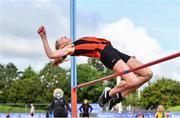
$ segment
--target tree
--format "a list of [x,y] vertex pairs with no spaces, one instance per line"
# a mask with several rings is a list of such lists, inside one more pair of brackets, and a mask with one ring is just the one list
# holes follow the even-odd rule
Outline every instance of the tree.
[[61,88],[64,92],[65,95],[64,95],[68,100],[69,103],[70,101],[70,96],[71,92],[70,85],[70,74],[69,76],[68,71],[59,67],[55,68],[53,67],[51,62],[45,65],[45,66],[40,72],[38,76],[39,80],[42,82],[41,89],[43,90],[42,94],[41,98],[42,96],[42,101],[40,102],[50,102],[53,97],[53,92],[55,88]]
[[5,92],[6,95],[7,93],[7,102],[10,103],[31,103],[40,102],[36,100],[38,99],[36,98],[38,98],[40,93],[41,93],[41,91],[38,87],[40,83],[41,82],[36,79],[36,81],[35,81],[28,79],[23,79],[25,80],[20,79],[18,80],[17,80],[11,83],[11,85]]
[[22,71],[22,75],[18,78],[21,79],[35,79],[36,78],[37,80],[37,73],[35,72],[31,66],[30,66],[26,68],[25,69],[23,73]]
[[137,90],[135,91],[130,93],[126,98],[126,99],[122,101],[122,104],[128,106],[129,105],[134,106],[138,106],[139,105],[138,102],[138,95]]
[[[7,84],[8,86],[8,82],[9,83],[14,79],[16,79],[18,71],[17,67],[12,63],[8,63],[7,65],[0,65],[0,81],[2,82],[3,80],[3,84],[4,86],[3,87],[6,87]],[[2,89],[2,85],[1,87]]]
[[140,104],[144,106],[148,109],[149,108],[156,108],[159,104],[163,104],[166,108],[172,106],[179,105],[180,103],[180,82],[174,80],[162,78],[161,79],[156,81],[156,82],[149,84],[151,85],[147,87],[143,90],[140,102]]
[[37,100],[38,96],[39,98],[39,93],[41,93],[41,89],[39,87],[41,83],[39,79],[38,81],[37,74],[31,69],[33,68],[29,67],[25,69],[22,76],[18,79],[14,79],[9,85],[4,92],[4,96],[6,96],[6,102],[21,103],[25,103],[40,102],[38,101]]
[[4,81],[6,77],[6,74],[4,65],[1,65],[0,63],[0,90],[1,92],[4,87],[5,81]]
[[7,65],[1,65],[0,63],[0,102],[6,102],[6,96],[4,96],[4,92],[9,86],[12,81],[16,79],[18,74],[18,70],[16,66],[12,63],[8,63]]
[[[99,96],[103,90],[103,86],[102,83],[99,83],[91,86],[83,87],[79,89],[78,90],[78,102],[82,102],[84,100],[82,99],[87,99],[91,101],[92,102],[97,102]],[[77,71],[77,83],[80,84],[94,80],[98,79],[101,75],[101,73],[97,71],[88,64],[80,64],[79,66],[78,64]]]
[[93,58],[88,58],[88,64],[91,65],[93,66],[91,67],[93,67],[98,71],[102,72],[102,73],[106,71],[106,69],[102,63],[97,59]]
[[[88,64],[95,70],[101,73],[99,74],[101,75],[100,78],[105,77],[112,74],[113,72],[113,71],[105,67],[98,59],[92,58],[88,58]],[[107,86],[112,88],[113,87],[116,85],[116,79],[115,78],[108,81],[104,81],[103,85],[105,86],[103,87]]]

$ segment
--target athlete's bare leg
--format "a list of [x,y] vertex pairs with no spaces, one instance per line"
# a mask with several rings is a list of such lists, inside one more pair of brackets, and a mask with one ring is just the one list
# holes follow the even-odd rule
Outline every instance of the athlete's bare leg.
[[[121,82],[120,83],[109,91],[109,95],[112,97],[117,93],[123,92],[122,93],[123,96],[129,95],[128,94],[136,89],[142,85],[146,82],[149,81],[152,76],[152,72],[148,68],[144,68],[144,69],[139,70],[135,72],[131,72],[127,74],[120,76],[126,80]],[[118,61],[113,68],[114,71],[117,72],[122,72],[122,71],[142,65],[143,64],[136,59],[132,57],[128,60],[127,64],[125,63],[121,60]],[[136,75],[137,73],[138,77]]]
[[[152,77],[153,75],[152,71],[148,68],[145,68],[138,70],[134,72],[137,76],[140,76],[138,78],[142,80],[142,83],[139,84],[135,87],[131,89],[129,89],[125,91],[122,92],[122,95],[123,97],[126,96],[131,92],[135,90],[141,86],[145,83],[149,81]],[[127,63],[127,65],[131,68],[135,68],[139,66],[143,65],[141,62],[134,58],[130,58]]]
[[[127,95],[131,92],[135,90],[149,80],[152,76],[152,72],[148,68],[144,68],[144,69],[139,70],[135,72],[131,72],[121,76],[124,80],[123,80],[117,85],[113,88],[112,89],[108,88],[105,88],[103,92],[98,101],[100,106],[100,107],[104,107],[104,106],[107,102],[110,111],[113,106],[121,101],[122,101],[123,97]],[[114,65],[113,70],[118,73],[118,72],[122,72],[122,71],[142,65],[143,64],[136,59],[132,57],[127,61],[129,62],[126,63],[122,60],[120,60]],[[109,104],[108,102],[109,100]]]

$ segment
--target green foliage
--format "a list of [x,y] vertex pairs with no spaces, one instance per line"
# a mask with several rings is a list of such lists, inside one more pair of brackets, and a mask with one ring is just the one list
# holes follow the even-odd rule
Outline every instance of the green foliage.
[[[32,68],[30,67],[29,67],[24,70],[25,71],[20,73],[21,75],[20,74],[19,76],[19,72],[15,72],[18,74],[14,74],[14,78],[4,87],[4,85],[1,90],[0,97],[0,102],[9,103],[50,103],[53,97],[53,91],[55,88],[59,88],[64,89],[65,96],[68,96],[68,103],[70,100],[70,82],[69,75],[66,75],[67,71],[61,68],[54,68],[52,67],[52,63],[48,63],[39,73],[34,72]],[[6,69],[2,67],[7,67],[5,66],[0,66],[2,70],[6,73]],[[4,84],[4,79],[0,79],[0,85],[3,84]],[[9,77],[8,73],[3,75],[6,76],[6,75]]]
[[[99,78],[95,78],[98,79],[104,77],[105,77],[112,74],[113,72],[113,71],[105,67],[98,59],[92,58],[88,58],[88,63],[91,67],[93,69],[99,72],[100,73],[100,77]],[[107,86],[112,88],[113,87],[116,85],[116,79],[112,79],[108,81],[106,81],[103,83],[104,87]]]
[[180,104],[180,82],[179,82],[169,79],[161,78],[163,79],[158,80],[150,85],[151,86],[146,87],[143,91],[141,98],[140,104],[144,106],[148,109],[149,108],[155,108],[160,104],[162,104],[167,108],[171,106],[175,106]]
[[[52,62],[46,64],[43,69],[36,73],[29,65],[25,70],[21,72],[17,69],[15,65],[11,63],[4,65],[0,64],[0,103],[27,103],[25,104],[34,103],[50,103],[53,97],[53,92],[55,88],[60,88],[64,91],[64,95],[65,99],[69,102],[71,101],[71,96],[70,71],[59,67],[55,68],[52,67]],[[178,105],[180,104],[180,83],[176,81],[168,79],[163,78],[152,83],[142,91],[142,94],[139,101],[136,91],[130,94],[123,102],[124,105],[138,105],[145,106],[147,109],[152,108],[156,108],[158,104],[163,104],[167,108]],[[105,69],[103,65],[97,60],[89,59],[87,64],[81,64],[77,66],[77,83],[80,84],[95,80],[104,77],[113,73],[110,69]],[[116,85],[116,78],[111,80],[78,89],[78,102],[81,103],[84,99],[88,99],[92,103],[96,103],[104,88],[104,87],[108,86],[112,88]]]
[[34,69],[33,71],[32,67],[28,66],[30,67],[25,68],[25,69],[23,73],[21,77],[20,75],[20,79],[37,79],[37,75],[35,71],[34,73]]
[[14,64],[10,63],[6,65],[0,65],[0,89],[3,89],[4,87],[5,85],[5,87],[8,86],[9,83],[14,79],[16,79],[17,73],[17,68]]
[[98,59],[92,58],[88,58],[88,64],[91,65],[93,66],[91,67],[93,67],[98,71],[102,72],[106,71],[106,69],[103,65]]
[[4,96],[6,96],[6,102],[19,103],[31,103],[36,101],[35,99],[40,95],[38,94],[42,92],[41,91],[39,87],[39,85],[42,83],[38,80],[37,75],[34,71],[33,71],[31,67],[29,67],[24,71],[23,76],[18,79],[12,81],[6,89],[4,90],[3,95]]
[[9,63],[6,65],[1,65],[0,63],[0,102],[6,102],[6,96],[3,95],[3,91],[5,91],[10,85],[13,80],[17,79],[18,75],[18,73],[19,73],[17,68],[13,63]]
[[139,104],[138,105],[139,98],[138,100],[138,95],[137,91],[135,91],[131,93],[126,97],[126,99],[122,101],[122,104],[126,106],[130,105],[133,106],[138,106]]
[[67,97],[67,101],[70,102],[70,96],[71,92],[70,87],[70,75],[68,75],[68,71],[59,67],[56,68],[52,67],[52,63],[48,63],[40,72],[38,76],[41,82],[42,82],[41,86],[42,92],[41,99],[42,97],[41,103],[43,102],[45,103],[50,102],[53,97],[53,92],[55,88],[60,88],[64,91],[65,97],[66,99]]
[[[101,73],[97,71],[89,65],[87,64],[80,64],[79,66],[78,64],[77,71],[77,83],[80,84],[94,80],[98,79],[101,75]],[[98,97],[101,93],[103,89],[103,88],[102,84],[96,84],[91,86],[85,87],[78,89],[78,102],[82,102],[84,100],[82,99],[87,99],[92,102],[95,103],[93,102],[97,102]]]
[[180,106],[173,106],[175,107],[171,107],[167,109],[169,111],[180,112]]
[[[88,60],[88,64],[84,64],[78,65],[77,71],[78,79],[78,84],[80,84],[95,80],[96,80],[111,74],[113,73],[112,71],[104,67],[98,59],[90,58]],[[90,100],[90,102],[96,103],[103,90],[106,86],[110,87],[114,87],[116,84],[116,79],[112,79],[114,80],[107,81],[100,83],[85,87],[78,89],[78,102],[82,102],[84,98]]]

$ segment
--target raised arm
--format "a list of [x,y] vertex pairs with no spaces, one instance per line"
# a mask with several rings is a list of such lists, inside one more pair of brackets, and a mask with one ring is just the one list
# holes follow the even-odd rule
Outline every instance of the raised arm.
[[43,26],[41,26],[40,28],[39,26],[38,33],[40,36],[42,40],[44,48],[45,51],[47,56],[48,56],[49,59],[54,59],[68,55],[71,51],[72,53],[73,48],[72,50],[73,45],[69,45],[63,48],[64,49],[55,50],[57,51],[52,51],[49,45],[46,33],[45,27]]

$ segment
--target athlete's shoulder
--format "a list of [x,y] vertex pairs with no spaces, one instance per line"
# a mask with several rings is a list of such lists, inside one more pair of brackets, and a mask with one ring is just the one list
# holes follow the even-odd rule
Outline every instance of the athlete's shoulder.
[[89,39],[97,39],[97,37],[90,36],[86,36],[84,37],[78,38],[83,40],[84,38],[84,40]]
[[91,40],[104,41],[110,41],[106,39],[101,37],[90,36],[86,36],[84,37],[79,38],[79,40]]

